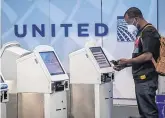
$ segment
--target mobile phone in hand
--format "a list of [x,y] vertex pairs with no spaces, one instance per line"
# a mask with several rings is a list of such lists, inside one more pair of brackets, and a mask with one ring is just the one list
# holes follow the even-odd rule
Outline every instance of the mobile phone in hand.
[[118,61],[113,60],[109,61],[115,65],[115,66],[120,64],[118,62]]

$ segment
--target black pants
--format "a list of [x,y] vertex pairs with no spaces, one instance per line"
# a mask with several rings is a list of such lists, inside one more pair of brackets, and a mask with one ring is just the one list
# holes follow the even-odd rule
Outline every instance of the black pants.
[[156,95],[156,91],[158,87],[158,75],[154,75],[151,80],[143,82],[140,83],[135,81],[135,89],[137,102],[138,106],[139,114],[140,114],[142,118],[158,118],[158,110],[155,99]]

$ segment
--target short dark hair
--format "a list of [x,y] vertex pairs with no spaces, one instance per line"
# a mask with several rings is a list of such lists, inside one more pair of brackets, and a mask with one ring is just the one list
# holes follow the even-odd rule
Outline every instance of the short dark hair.
[[125,11],[124,18],[126,15],[127,14],[129,18],[135,18],[136,17],[143,18],[143,14],[142,14],[141,10],[135,7],[133,7],[129,8],[126,12]]

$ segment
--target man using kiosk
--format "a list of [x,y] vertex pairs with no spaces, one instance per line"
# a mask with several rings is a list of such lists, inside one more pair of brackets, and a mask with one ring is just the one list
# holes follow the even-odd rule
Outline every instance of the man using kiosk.
[[129,32],[134,33],[132,32],[137,32],[137,34],[135,42],[133,54],[131,59],[121,59],[118,61],[119,65],[124,65],[124,67],[120,68],[116,67],[113,69],[119,70],[124,69],[122,68],[127,67],[128,64],[132,66],[132,72],[135,84],[135,90],[138,107],[140,116],[143,118],[158,118],[158,111],[157,106],[155,101],[156,91],[158,87],[158,73],[157,73],[153,63],[152,64],[152,59],[157,60],[159,56],[160,38],[158,31],[149,23],[145,20],[143,16],[141,11],[137,8],[136,7],[132,7],[127,10],[124,15],[124,18],[128,25],[128,28]]

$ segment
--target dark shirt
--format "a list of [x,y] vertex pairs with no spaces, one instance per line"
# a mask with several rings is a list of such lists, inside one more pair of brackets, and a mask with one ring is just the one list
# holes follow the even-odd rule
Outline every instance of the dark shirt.
[[[132,58],[134,58],[146,52],[151,52],[153,56],[154,59],[157,60],[159,56],[160,42],[160,36],[158,32],[154,27],[150,26],[149,26],[144,29],[145,25],[138,33],[137,35],[137,39],[135,41],[134,52],[133,50]],[[132,64],[132,72],[134,79],[139,79],[138,77],[142,75],[148,75],[152,73],[156,73],[156,71],[153,63],[151,62],[153,61],[145,61],[147,62]],[[143,30],[142,36],[140,38],[141,31]],[[150,25],[152,24],[148,24],[146,25]]]

